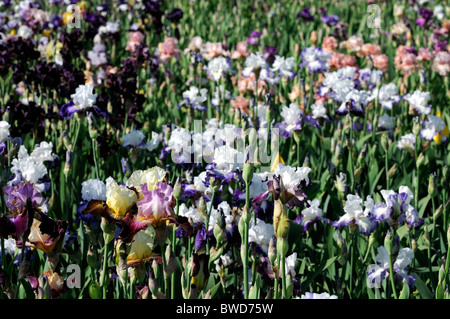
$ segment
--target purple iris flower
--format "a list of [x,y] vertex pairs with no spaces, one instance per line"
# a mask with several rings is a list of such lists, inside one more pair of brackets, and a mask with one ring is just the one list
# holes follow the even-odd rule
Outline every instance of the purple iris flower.
[[320,10],[322,14],[321,21],[325,24],[329,26],[335,26],[339,21],[339,17],[335,15],[326,15],[326,12],[324,8],[320,8]]
[[259,39],[261,36],[261,32],[254,30],[252,31],[251,31],[250,35],[247,41],[248,44],[253,45],[258,45]]
[[3,190],[8,199],[7,198],[6,205],[10,213],[15,215],[20,213],[26,208],[28,200],[30,200],[31,206],[35,209],[39,209],[46,204],[46,201],[42,195],[37,189],[33,183],[27,182],[23,182],[16,186],[7,186],[3,188]]
[[420,8],[419,11],[420,18],[416,19],[416,25],[421,26],[421,27],[424,26],[429,23],[432,19],[431,19],[433,15],[433,11],[429,10],[431,9],[424,8]]
[[314,21],[314,17],[312,16],[310,12],[310,8],[308,7],[304,7],[301,12],[299,12],[296,16],[297,19],[301,18],[302,19],[305,21],[310,21],[310,22]]
[[188,199],[192,198],[197,194],[197,190],[191,185],[187,184],[182,184],[183,190],[183,192],[180,198],[180,201],[184,202]]
[[183,14],[184,15],[182,10],[178,8],[175,8],[165,16],[169,21],[174,22],[178,22],[183,18]]
[[195,252],[199,252],[201,250],[205,249],[206,245],[207,236],[207,232],[205,226],[204,228],[202,223],[201,225],[200,223],[201,227],[197,232],[195,239]]
[[34,211],[42,211],[46,212],[47,208],[47,203],[43,197],[33,184],[29,182],[23,182],[16,186],[7,186],[2,189],[7,197],[6,205],[10,213],[13,217],[5,216],[0,217],[0,236],[4,238],[11,236],[17,240],[19,240],[31,225],[33,218]]
[[278,53],[278,47],[276,46],[272,46],[266,45],[264,49],[263,56],[263,57],[267,62],[272,63],[275,59],[275,58]]
[[211,163],[211,164],[206,165],[205,169],[207,174],[206,175],[205,180],[203,181],[206,186],[210,186],[211,182],[214,183],[220,183],[220,185],[228,184],[233,180],[235,179],[235,173],[232,171],[225,173],[223,173],[219,171],[215,168],[215,163]]
[[64,119],[68,119],[72,118],[73,114],[82,110],[72,102],[74,101],[69,101],[69,102],[61,106],[60,113],[60,114]]
[[448,41],[438,41],[434,43],[434,51],[440,52],[441,51],[446,51],[446,46],[447,48]]
[[127,158],[122,158],[120,162],[121,162],[121,163],[123,174],[125,174],[130,171],[131,171],[130,165],[129,164],[127,160],[125,159]]
[[0,142],[0,154],[3,154],[4,150],[5,152],[6,146],[6,142],[2,142],[1,144]]
[[332,26],[336,25],[339,21],[339,17],[335,15],[331,15],[327,16],[323,16],[321,19],[321,21],[329,26]]
[[375,204],[371,213],[378,222],[386,222],[390,225],[393,225],[396,221],[400,224],[405,223],[412,227],[419,227],[424,223],[424,219],[420,218],[417,211],[410,203],[413,197],[412,192],[405,186],[401,186],[398,194],[393,191],[382,190],[381,193],[386,202],[384,202]]

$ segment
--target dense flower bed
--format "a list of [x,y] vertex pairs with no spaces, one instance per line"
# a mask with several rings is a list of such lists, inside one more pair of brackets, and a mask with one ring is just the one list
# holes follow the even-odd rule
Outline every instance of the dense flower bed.
[[448,299],[450,258],[449,181],[450,148],[449,143],[450,6],[444,1],[249,1],[60,1],[0,0],[0,135],[2,203],[0,217],[0,298],[127,299],[194,298],[207,299]]

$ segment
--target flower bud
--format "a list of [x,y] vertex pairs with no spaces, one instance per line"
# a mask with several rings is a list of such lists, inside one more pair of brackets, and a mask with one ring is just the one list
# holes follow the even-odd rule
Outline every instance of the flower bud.
[[283,208],[282,209],[282,213],[276,224],[275,223],[275,218],[274,221],[274,227],[276,227],[275,232],[275,236],[276,234],[278,241],[281,237],[282,238],[286,239],[288,237],[290,228],[290,220],[287,215],[283,204],[282,203]]
[[310,159],[311,155],[308,151],[305,156],[304,162],[303,162],[302,166],[305,167],[310,167]]
[[70,172],[72,168],[73,154],[74,154],[73,151],[69,150],[67,150],[66,153],[66,159],[64,169],[64,175],[67,176]]
[[361,167],[358,167],[354,172],[355,182],[359,184],[361,176],[362,171]]
[[394,164],[389,170],[387,176],[389,179],[393,178],[397,170],[397,164]]
[[433,220],[436,221],[439,217],[441,214],[443,210],[443,205],[441,204],[436,210],[433,215]]
[[423,153],[420,153],[418,157],[416,162],[416,166],[419,167],[423,164],[425,158],[424,157]]
[[424,233],[423,233],[422,237],[424,240],[427,246],[430,246],[431,244],[431,243],[428,236],[429,232],[428,233],[428,228],[426,225],[422,228],[424,229]]
[[108,220],[104,217],[102,217],[101,220],[100,228],[102,229],[103,233],[104,243],[105,245],[111,242],[114,238],[116,226],[115,223]]
[[173,197],[176,199],[174,200],[179,200],[181,197],[183,193],[183,188],[179,177],[178,176],[174,186],[173,191]]
[[250,163],[246,162],[243,166],[243,172],[242,176],[246,184],[250,184],[253,178],[254,165]]
[[155,273],[154,270],[155,266],[157,269],[158,265],[155,259],[152,264],[152,267],[149,267],[148,271],[148,275],[149,279],[148,282],[148,286],[153,296],[156,296],[158,293],[158,282],[156,279]]
[[269,241],[268,254],[269,259],[272,265],[274,265],[277,257],[277,248],[276,250],[277,243],[277,239],[275,235],[273,235]]
[[101,299],[102,297],[101,289],[100,285],[96,282],[92,282],[89,287],[89,296],[93,299]]
[[11,281],[8,275],[3,269],[0,265],[0,289],[6,294],[9,299],[14,299],[15,296],[15,292],[11,283]]
[[2,117],[2,120],[9,123],[10,117],[9,118],[10,112],[10,108],[11,107],[7,106],[5,111]]
[[90,138],[94,140],[98,137],[99,134],[95,124],[95,120],[91,113],[89,113],[88,117],[87,115],[88,123],[88,130]]
[[199,291],[203,290],[209,278],[209,271],[208,267],[209,263],[209,255],[193,253],[192,264],[192,277],[191,284]]
[[238,230],[241,237],[242,238],[244,238],[245,234],[245,230],[246,224],[244,218],[241,217],[238,222]]
[[235,108],[234,119],[234,125],[239,126],[240,126],[241,120],[241,112],[239,108]]
[[22,139],[19,137],[14,137],[16,138],[11,138],[10,143],[11,141],[8,156],[10,158],[14,158],[18,154],[20,147],[22,144]]
[[437,195],[437,191],[435,186],[436,184],[436,173],[433,173],[429,175],[428,186],[428,194],[432,197],[436,196]]
[[48,278],[46,274],[41,274],[38,279],[37,298],[40,299],[52,299],[51,290],[50,284],[49,283]]
[[128,282],[128,276],[127,259],[129,248],[127,244],[122,240],[118,240],[116,243],[116,248],[115,246],[116,254],[116,271],[119,276],[121,282],[125,287],[127,280]]
[[300,53],[300,44],[296,43],[295,42],[294,48],[294,52],[297,57]]
[[445,272],[444,265],[441,265],[441,266],[438,273],[438,283],[436,289],[435,298],[438,299],[444,299],[444,288],[445,290],[444,284]]
[[219,212],[217,220],[217,222],[214,226],[213,231],[215,237],[218,245],[223,241],[226,236],[226,232],[225,227],[226,227],[225,216],[222,209],[220,209]]
[[176,261],[174,253],[173,255],[172,247],[171,245],[167,245],[166,249],[165,256],[166,261],[164,267],[164,276],[167,280],[175,270],[176,268]]
[[389,138],[387,134],[385,133],[383,133],[381,137],[381,145],[384,151],[387,152],[389,148]]
[[372,232],[369,237],[369,247],[373,245],[376,241],[375,234],[375,232]]
[[366,142],[363,146],[363,148],[361,150],[357,160],[357,163],[359,167],[362,167],[363,161],[367,153],[368,146]]
[[247,225],[250,222],[251,218],[251,213],[248,206],[246,204],[243,208],[242,212],[242,216],[241,217]]
[[338,142],[336,145],[334,155],[332,159],[332,163],[336,166],[338,166],[340,161],[342,152],[342,148],[341,143]]
[[209,262],[210,264],[217,260],[218,259],[223,255],[224,247],[224,245],[221,245],[217,250],[215,247],[211,247],[210,250],[209,255],[210,253],[210,258]]
[[317,41],[317,31],[313,30],[311,33],[310,37],[310,41],[312,45],[315,45]]
[[416,251],[417,247],[417,242],[414,237],[413,239],[412,237],[411,242],[411,248],[413,251],[414,252]]
[[388,254],[391,255],[392,255],[393,247],[393,243],[392,232],[389,230],[388,230],[384,240],[384,245]]
[[447,241],[449,248],[450,246],[450,225],[449,225],[447,233]]
[[413,120],[413,133],[415,136],[419,136],[421,128],[421,126],[420,121],[418,117],[415,117]]
[[203,197],[200,197],[198,205],[198,213],[201,218],[206,221],[209,220],[208,214],[207,211],[207,206],[205,201]]
[[95,269],[97,266],[98,257],[97,250],[91,242],[88,249],[86,260],[87,258],[87,260],[88,265],[92,268]]
[[301,140],[302,130],[294,130],[292,135],[294,139],[294,140],[296,143],[296,145],[300,145],[299,144]]

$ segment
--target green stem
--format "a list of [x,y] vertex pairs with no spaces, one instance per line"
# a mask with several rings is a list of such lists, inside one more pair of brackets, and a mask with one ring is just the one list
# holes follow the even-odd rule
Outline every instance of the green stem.
[[443,287],[446,287],[449,271],[450,265],[450,242],[448,242],[447,245],[447,253],[445,265],[445,275],[443,281]]
[[281,265],[282,277],[282,299],[286,299],[287,297],[286,277],[286,273],[285,271],[286,267],[285,262],[286,264],[285,256],[280,256],[281,258],[281,262],[280,260]]
[[[249,295],[248,271],[249,258],[248,249],[249,225],[249,222],[250,218],[248,218],[248,219],[244,224],[244,258],[243,262],[244,280],[244,293],[245,299],[248,299]],[[250,207],[250,182],[246,182],[246,201],[247,213],[249,213]],[[255,226],[256,224],[256,213],[255,215]]]
[[353,119],[351,115],[349,115],[350,117],[350,129],[349,154],[350,167],[351,171],[350,173],[351,175],[351,191],[353,195],[354,193],[354,176],[353,157],[352,152],[353,144],[352,146],[353,140]]
[[248,223],[245,223],[244,226],[244,255],[243,266],[244,286],[244,298],[248,300],[249,294],[248,275]]
[[389,169],[388,164],[388,148],[385,153],[385,166],[386,182],[386,189],[388,189],[389,191],[390,187],[388,173]]
[[[398,297],[395,286],[394,272],[393,265],[392,254],[389,254],[389,267],[390,269],[389,276],[392,288],[395,300],[396,299],[398,299]],[[388,297],[387,295],[386,298]]]
[[[275,271],[274,276],[275,274],[274,283],[274,299],[278,299],[279,298],[278,285],[279,271],[277,271],[279,270]],[[277,257],[276,259],[278,262],[279,258],[279,254],[277,254]]]
[[102,287],[103,293],[103,299],[106,299],[107,291],[107,285],[108,287],[107,281],[106,270],[107,272],[107,267],[109,252],[109,243],[105,243],[104,247],[103,262],[102,271],[101,276],[100,283]]
[[95,139],[92,139],[92,147],[93,157],[95,168],[96,178],[99,179],[100,179],[99,168],[97,160],[97,147]]

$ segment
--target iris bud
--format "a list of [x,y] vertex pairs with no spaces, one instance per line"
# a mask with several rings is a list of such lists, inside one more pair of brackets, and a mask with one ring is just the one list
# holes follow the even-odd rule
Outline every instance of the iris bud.
[[392,256],[393,244],[392,232],[389,230],[388,230],[384,240],[384,245],[388,254]]
[[92,282],[89,287],[89,296],[93,299],[101,299],[102,297],[101,289],[100,285],[96,282]]
[[164,267],[164,276],[167,280],[175,270],[176,268],[176,261],[175,256],[173,253],[172,247],[171,245],[167,245],[166,249],[165,256],[166,261]]
[[246,162],[243,166],[243,172],[242,176],[246,184],[250,184],[253,178],[253,174],[254,168],[253,164]]
[[97,250],[92,243],[91,243],[88,250],[86,259],[88,264],[91,268],[95,269],[97,266],[98,257]]
[[387,176],[388,174],[388,178],[391,179],[395,174],[397,170],[397,164],[394,164],[389,170]]
[[174,200],[179,200],[181,198],[183,191],[181,182],[179,177],[178,176],[174,186],[173,191],[173,197],[176,199]]
[[269,241],[268,254],[269,259],[272,265],[274,265],[276,260],[277,254],[277,247],[276,249],[277,243],[277,239],[275,235],[273,235]]
[[435,185],[436,185],[436,173],[433,173],[429,175],[428,186],[428,194],[432,197],[436,196],[437,192]]
[[102,229],[103,233],[104,243],[105,245],[112,241],[114,238],[114,234],[116,226],[114,222],[111,222],[106,219],[107,218],[102,217],[100,227]]
[[203,197],[200,197],[198,207],[198,213],[201,218],[206,221],[209,219],[207,211],[207,206],[205,201]]
[[214,225],[213,232],[216,239],[218,245],[223,241],[226,235],[225,227],[226,225],[225,220],[225,216],[222,210],[220,208],[219,213],[219,215],[217,219],[217,223]]
[[425,158],[424,157],[423,153],[420,153],[418,157],[416,162],[416,166],[419,167],[423,164]]

